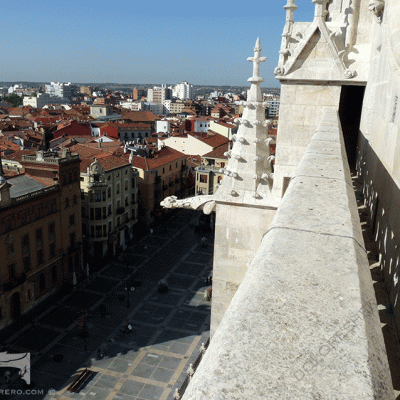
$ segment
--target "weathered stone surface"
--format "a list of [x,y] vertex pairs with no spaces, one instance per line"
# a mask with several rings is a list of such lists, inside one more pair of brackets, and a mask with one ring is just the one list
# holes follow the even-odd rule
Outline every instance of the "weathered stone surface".
[[[354,195],[349,184],[350,177],[342,149],[332,144],[333,154],[325,155],[314,151],[321,149],[314,143],[306,152],[269,229],[255,255],[214,336],[203,360],[193,378],[183,399],[264,399],[389,399],[393,399],[393,391],[366,254],[363,244]],[[334,143],[342,143],[337,113],[327,112],[321,126],[332,128],[330,133]],[[318,157],[321,175],[316,173],[309,157]],[[317,132],[312,142],[317,141],[325,132]]]

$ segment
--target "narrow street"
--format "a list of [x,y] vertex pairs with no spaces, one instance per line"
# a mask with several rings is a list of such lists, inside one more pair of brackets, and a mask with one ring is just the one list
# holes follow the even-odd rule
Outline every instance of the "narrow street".
[[[10,329],[0,333],[1,351],[16,353],[31,352],[31,389],[44,394],[30,395],[29,399],[155,399],[173,399],[174,388],[179,388],[186,377],[187,367],[198,357],[200,345],[209,339],[210,302],[204,300],[205,278],[212,274],[213,233],[195,233],[192,225],[197,213],[181,210],[170,217],[167,221],[129,248],[114,261],[77,286],[70,294],[58,301],[48,301],[39,306],[32,315],[25,316]],[[78,393],[72,393],[67,390],[86,367],[94,372]],[[1,385],[0,389],[24,390],[24,381],[14,375],[13,383]],[[157,284],[162,278],[168,282],[169,290],[164,294],[158,293]],[[24,393],[6,396],[10,399],[27,399]],[[126,322],[132,325],[133,333],[125,334]],[[202,237],[207,237],[207,244],[202,243]],[[83,333],[85,327],[88,333],[86,338]]]

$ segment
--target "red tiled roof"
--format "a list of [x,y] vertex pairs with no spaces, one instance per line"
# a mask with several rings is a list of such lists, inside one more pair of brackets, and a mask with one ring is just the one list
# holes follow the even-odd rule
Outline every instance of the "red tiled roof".
[[150,111],[123,111],[122,116],[123,119],[127,119],[133,122],[152,122],[159,118]]
[[113,155],[102,153],[95,157],[87,158],[82,159],[80,166],[81,172],[86,172],[88,167],[93,163],[95,158],[96,158],[99,163],[103,166],[106,171],[107,171],[131,165],[126,161],[118,157]]
[[64,127],[53,132],[54,138],[57,138],[64,135],[67,136],[91,136],[91,132],[90,125],[88,124],[81,124],[75,121],[71,121],[70,125]]
[[210,152],[203,155],[202,157],[211,158],[215,158],[228,159],[228,157],[223,154],[229,150],[229,144],[228,142],[214,149]]
[[187,133],[190,135],[195,138],[196,138],[206,144],[207,144],[213,148],[219,147],[220,146],[228,142],[228,138],[215,132],[211,130],[207,130],[209,131],[205,133],[196,133],[198,132],[191,133]]
[[84,144],[77,144],[70,147],[71,152],[76,153],[78,153],[81,159],[93,159],[102,155],[110,155],[110,153],[107,153],[102,150],[104,149],[98,148],[93,148],[89,147]]
[[[137,156],[133,156],[132,165],[137,168],[145,170],[151,170],[162,166],[170,163],[174,161],[186,158],[184,154],[176,150],[169,147],[164,147],[152,158],[143,157]],[[129,159],[129,154],[126,154],[122,157],[127,160]]]
[[[21,150],[20,151],[19,146],[15,145],[18,149],[16,149],[10,153],[5,155],[3,153],[2,158],[4,160],[16,161],[18,162],[22,161],[22,156],[24,155],[28,155],[35,154],[35,152],[31,150]],[[0,147],[1,148],[2,148],[1,144]],[[9,150],[11,149],[6,149]]]
[[192,155],[187,157],[187,165],[195,168],[196,167],[200,165],[201,165],[201,156],[199,155]]

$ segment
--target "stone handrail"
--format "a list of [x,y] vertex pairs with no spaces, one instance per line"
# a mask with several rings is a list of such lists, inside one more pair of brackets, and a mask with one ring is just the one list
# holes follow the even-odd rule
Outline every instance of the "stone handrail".
[[245,276],[212,339],[208,349],[182,400],[241,399],[245,400],[296,399],[393,399],[394,395],[366,253],[364,246],[350,173],[347,162],[338,114],[335,110],[327,110],[291,181],[277,212]]

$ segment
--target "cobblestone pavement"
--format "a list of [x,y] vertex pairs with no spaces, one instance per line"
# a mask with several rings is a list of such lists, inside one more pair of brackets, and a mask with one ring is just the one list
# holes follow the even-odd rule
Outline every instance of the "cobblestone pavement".
[[[212,274],[213,237],[211,233],[194,233],[192,223],[196,214],[180,210],[164,224],[126,250],[120,257],[84,282],[65,298],[37,311],[31,321],[5,338],[0,336],[2,343],[1,351],[31,353],[31,375],[32,385],[27,389],[34,393],[29,395],[19,377],[9,384],[1,383],[0,392],[6,399],[161,399],[173,399],[174,388],[179,388],[186,376],[187,367],[198,357],[200,345],[209,338],[210,302],[204,301],[205,278]],[[77,394],[66,390],[86,367],[94,372],[91,377]],[[161,279],[166,279],[169,285],[169,292],[161,295],[157,290],[157,282]],[[89,334],[87,338],[82,338],[82,330],[77,323],[77,319],[83,316]],[[124,334],[123,329],[128,321],[133,327],[133,334]],[[206,235],[208,243],[203,245],[200,239]],[[136,289],[127,295],[126,287]]]

